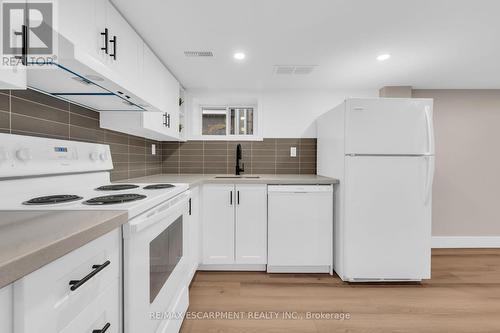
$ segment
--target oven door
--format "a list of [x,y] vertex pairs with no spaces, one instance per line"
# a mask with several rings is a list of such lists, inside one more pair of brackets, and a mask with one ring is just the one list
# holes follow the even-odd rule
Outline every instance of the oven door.
[[136,217],[123,226],[124,244],[124,321],[126,333],[141,332],[147,333],[156,331],[160,324],[166,324],[153,315],[154,313],[171,311],[173,302],[180,298],[178,294],[184,290],[189,283],[189,269],[188,260],[186,255],[188,235],[187,229],[189,190],[164,203]]

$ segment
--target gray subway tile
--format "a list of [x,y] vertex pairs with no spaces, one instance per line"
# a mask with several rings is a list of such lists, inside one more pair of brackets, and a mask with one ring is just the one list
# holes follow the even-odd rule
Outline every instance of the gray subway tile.
[[11,90],[11,96],[13,96],[48,106],[62,110],[69,111],[69,103],[68,102],[30,89],[24,90]]
[[11,126],[12,130],[19,131],[27,132],[36,133],[40,134],[46,137],[55,137],[69,139],[69,125],[51,121],[45,120],[12,113],[11,116]]
[[69,112],[49,106],[37,104],[29,101],[16,98],[12,96],[11,101],[11,112],[17,114],[28,116],[41,119],[46,120],[54,121],[67,124],[69,123]]
[[0,94],[0,111],[10,112],[10,99],[9,95]]

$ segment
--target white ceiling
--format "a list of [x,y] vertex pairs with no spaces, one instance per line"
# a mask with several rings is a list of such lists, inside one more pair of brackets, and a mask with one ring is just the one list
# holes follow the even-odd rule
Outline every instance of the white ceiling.
[[[306,89],[369,89],[389,85],[409,85],[419,88],[500,88],[500,0],[230,0],[113,0],[115,5],[186,88],[211,89],[243,89],[252,90],[297,88]],[[313,73],[305,76],[276,76],[273,72],[273,65],[318,65]],[[183,51],[214,51],[215,58],[186,58]],[[248,57],[241,63],[231,57],[235,51],[244,51]],[[392,59],[380,63],[374,58],[381,53],[391,53]]]

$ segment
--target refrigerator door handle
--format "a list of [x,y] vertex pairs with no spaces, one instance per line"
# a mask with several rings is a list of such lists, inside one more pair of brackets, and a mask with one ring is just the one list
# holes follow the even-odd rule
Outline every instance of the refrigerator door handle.
[[430,112],[429,108],[426,108],[425,110],[425,114],[427,129],[427,141],[428,151],[426,151],[430,154],[434,153],[433,152],[432,145],[433,147],[432,126],[432,120],[430,117]]
[[426,176],[425,189],[424,206],[428,205],[432,192],[432,187],[434,175],[434,161],[432,156],[424,156],[424,157],[426,164]]

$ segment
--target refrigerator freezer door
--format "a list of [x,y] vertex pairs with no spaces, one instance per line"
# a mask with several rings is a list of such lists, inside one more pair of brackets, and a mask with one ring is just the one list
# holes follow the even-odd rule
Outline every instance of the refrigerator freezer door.
[[346,193],[344,223],[345,264],[344,279],[353,281],[384,280],[418,280],[430,278],[431,224],[431,212],[430,187],[432,183],[434,156],[401,157],[387,156],[373,157],[357,156],[355,157],[346,157]]
[[428,99],[351,99],[347,101],[346,115],[345,154],[425,154],[434,155],[434,144],[432,114],[432,100]]

